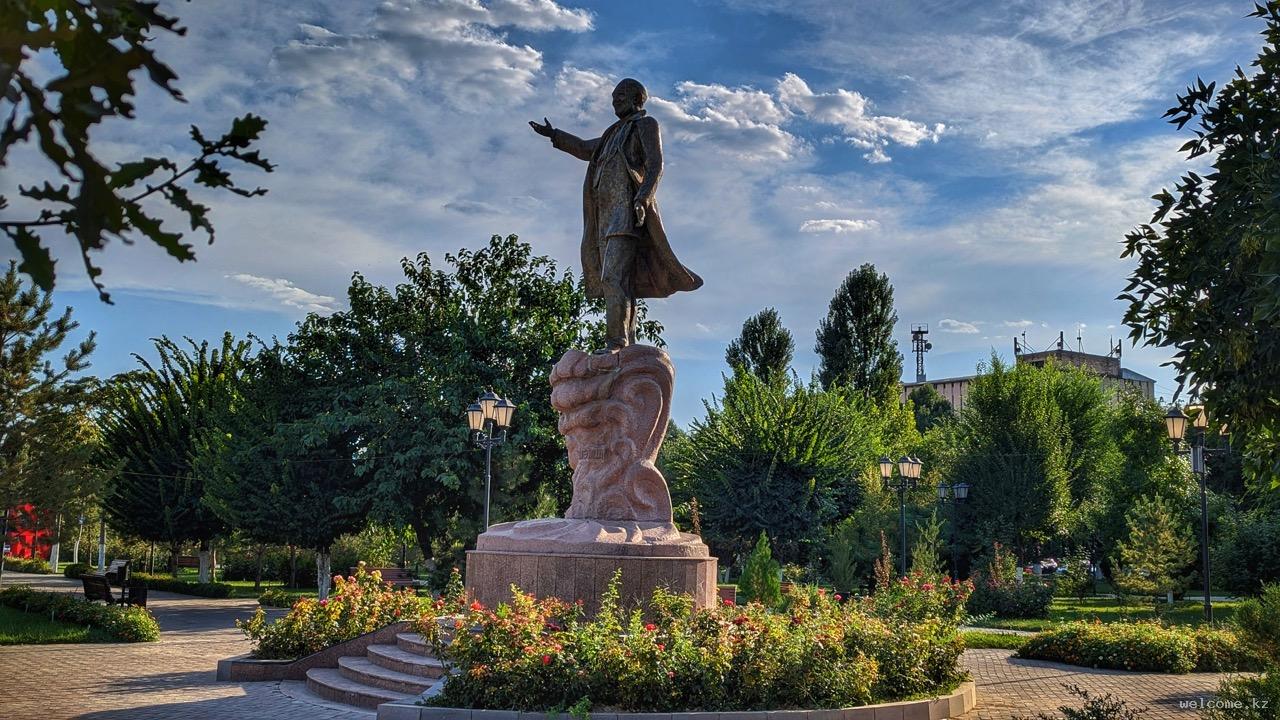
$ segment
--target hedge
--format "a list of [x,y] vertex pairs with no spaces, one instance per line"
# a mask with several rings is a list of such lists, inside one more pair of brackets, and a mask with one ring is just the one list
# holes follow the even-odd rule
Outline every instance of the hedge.
[[1052,661],[1088,667],[1173,673],[1253,671],[1262,666],[1259,657],[1243,645],[1232,631],[1209,627],[1164,626],[1157,622],[1111,623],[1106,624],[1074,622],[1032,637],[1017,653],[1017,657]]
[[81,599],[70,593],[38,591],[25,586],[14,586],[0,591],[0,604],[25,612],[38,613],[52,619],[74,624],[100,628],[116,638],[125,642],[149,642],[159,640],[160,629],[156,621],[149,611],[142,607],[98,604]]
[[88,563],[73,563],[66,566],[63,571],[64,576],[71,579],[79,579],[84,575],[91,572],[92,568]]
[[231,596],[234,588],[231,584],[219,583],[202,583],[179,580],[166,575],[142,573],[131,573],[130,578],[144,581],[149,590],[157,590],[210,598],[226,598]]
[[51,574],[48,563],[48,561],[35,558],[22,558],[6,555],[4,558],[5,569],[16,572],[43,574]]

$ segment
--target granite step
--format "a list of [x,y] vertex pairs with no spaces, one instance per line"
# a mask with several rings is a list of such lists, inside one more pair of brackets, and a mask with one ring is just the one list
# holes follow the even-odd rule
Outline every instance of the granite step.
[[338,659],[338,671],[345,677],[355,682],[389,691],[418,695],[436,683],[433,679],[401,672],[374,664],[368,658],[347,656]]
[[425,639],[419,633],[398,633],[396,643],[399,648],[408,652],[430,657],[431,651]]
[[379,666],[406,674],[428,678],[439,678],[445,673],[444,663],[437,659],[403,649],[397,645],[383,644],[372,644],[367,649],[367,658],[373,663]]
[[395,701],[413,701],[417,699],[417,693],[405,693],[364,684],[344,676],[339,670],[330,668],[312,668],[306,672],[306,686],[309,691],[329,701],[375,710],[379,704]]

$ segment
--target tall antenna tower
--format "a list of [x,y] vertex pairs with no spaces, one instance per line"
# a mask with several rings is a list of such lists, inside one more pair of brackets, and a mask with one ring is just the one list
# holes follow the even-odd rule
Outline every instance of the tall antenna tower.
[[912,342],[913,348],[916,358],[916,383],[925,382],[926,378],[924,367],[924,354],[932,349],[932,344],[926,340],[929,332],[928,324],[916,324],[912,326]]

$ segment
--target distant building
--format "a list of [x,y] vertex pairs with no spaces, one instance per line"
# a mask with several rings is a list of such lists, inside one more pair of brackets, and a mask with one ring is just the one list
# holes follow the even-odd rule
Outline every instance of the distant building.
[[[1115,387],[1118,394],[1121,389],[1136,388],[1145,398],[1155,399],[1155,380],[1121,366],[1121,346],[1118,342],[1107,355],[1099,355],[1066,349],[1060,332],[1056,348],[1038,352],[1026,352],[1026,346],[1015,337],[1014,344],[1016,362],[1042,367],[1048,362],[1085,368],[1099,375],[1104,386]],[[911,391],[922,385],[932,385],[938,393],[948,400],[956,411],[964,406],[972,382],[977,375],[967,376],[903,383],[901,393],[901,400],[905,402]]]

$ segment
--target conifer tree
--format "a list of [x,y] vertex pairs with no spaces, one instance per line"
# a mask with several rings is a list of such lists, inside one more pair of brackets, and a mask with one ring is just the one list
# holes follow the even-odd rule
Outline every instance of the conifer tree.
[[741,370],[752,373],[766,382],[770,382],[786,377],[794,352],[794,342],[790,333],[782,324],[779,313],[773,308],[766,308],[744,322],[739,338],[731,342],[726,351],[726,361],[736,372]]
[[877,272],[874,265],[867,263],[849,274],[838,289],[830,303],[827,317],[820,322],[815,350],[820,358],[819,379],[824,389],[839,385],[849,385],[861,392],[864,397],[878,400],[893,395],[902,373],[902,358],[892,334],[897,318],[893,305],[893,288],[886,275]]
[[1180,522],[1167,502],[1159,496],[1140,499],[1135,505],[1128,521],[1128,533],[1126,538],[1118,543],[1114,560],[1116,567],[1113,579],[1125,593],[1156,596],[1174,593],[1186,588],[1189,579],[1188,568],[1195,559],[1195,543],[1188,528]]
[[745,565],[739,587],[746,600],[758,602],[768,607],[775,607],[781,604],[782,599],[779,574],[780,566],[773,560],[767,533],[761,532],[757,542]]

